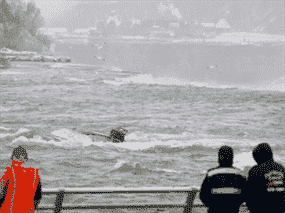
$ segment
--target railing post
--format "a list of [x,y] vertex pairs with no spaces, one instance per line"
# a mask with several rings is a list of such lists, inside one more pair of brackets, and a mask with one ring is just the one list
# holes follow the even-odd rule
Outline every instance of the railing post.
[[183,213],[191,213],[194,201],[197,191],[198,190],[191,190],[193,191],[188,191],[187,194],[188,194],[186,202],[186,207],[185,205],[184,209]]
[[57,194],[55,204],[55,208],[54,213],[58,213],[61,212],[62,208],[62,206],[64,195],[64,189],[59,189],[59,192]]

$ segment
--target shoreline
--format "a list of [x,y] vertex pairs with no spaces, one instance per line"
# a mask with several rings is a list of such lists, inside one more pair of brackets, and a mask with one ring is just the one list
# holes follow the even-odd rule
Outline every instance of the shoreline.
[[[67,63],[71,62],[71,59],[68,57],[62,55],[54,55],[52,51],[46,52],[39,52],[21,51],[17,51],[6,48],[2,48],[1,50],[0,48],[0,59],[7,61],[9,61],[9,63],[12,61],[19,61],[38,62],[60,62]],[[0,61],[0,65],[4,63]],[[12,64],[9,64],[9,66],[5,66],[3,67],[8,67]]]
[[125,36],[107,37],[82,39],[64,38],[60,39],[53,44],[83,44],[87,46],[96,43],[106,42],[111,43],[137,43],[148,44],[148,43],[152,44],[156,43],[169,44],[196,44],[219,45],[226,46],[230,45],[234,46],[239,45],[249,45],[262,46],[268,44],[274,45],[280,46],[278,45],[284,46],[284,35],[276,35],[256,34],[252,33],[244,34],[229,33],[213,37],[208,38],[202,37],[204,38],[192,38],[183,36],[175,37],[169,37],[165,38],[161,37],[131,36]]

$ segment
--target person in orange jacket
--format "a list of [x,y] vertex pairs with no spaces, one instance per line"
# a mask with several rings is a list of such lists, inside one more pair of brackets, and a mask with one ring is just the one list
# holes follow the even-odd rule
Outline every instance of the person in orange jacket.
[[38,169],[31,168],[25,168],[22,164],[29,159],[28,158],[26,151],[23,147],[19,146],[13,150],[11,158],[12,162],[11,167],[6,167],[6,170],[0,181],[1,186],[0,197],[0,212],[8,213],[34,213],[42,197],[41,184]]

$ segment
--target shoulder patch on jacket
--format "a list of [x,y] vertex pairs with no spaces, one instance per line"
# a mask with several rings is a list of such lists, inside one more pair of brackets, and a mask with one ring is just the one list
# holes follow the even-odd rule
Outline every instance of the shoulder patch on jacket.
[[208,176],[210,177],[214,175],[221,174],[233,174],[242,175],[241,171],[239,169],[233,168],[219,168],[212,170],[208,172]]

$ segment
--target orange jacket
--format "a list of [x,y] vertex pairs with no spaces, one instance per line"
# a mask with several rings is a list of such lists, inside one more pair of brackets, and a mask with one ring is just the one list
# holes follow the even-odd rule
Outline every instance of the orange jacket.
[[12,163],[11,167],[6,167],[6,171],[1,180],[2,185],[5,185],[9,179],[7,193],[4,202],[0,210],[0,212],[7,213],[34,213],[35,209],[34,204],[34,196],[37,189],[37,185],[39,181],[38,169],[31,168],[27,168],[16,166]]

